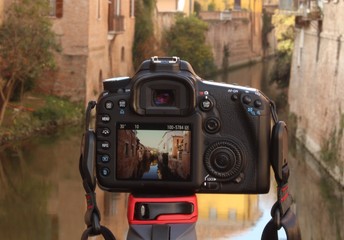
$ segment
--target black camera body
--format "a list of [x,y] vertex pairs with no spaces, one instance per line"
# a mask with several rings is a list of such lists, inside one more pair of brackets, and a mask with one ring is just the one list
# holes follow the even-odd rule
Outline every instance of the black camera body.
[[270,183],[270,163],[269,159],[271,122],[270,100],[257,89],[203,80],[197,76],[189,63],[176,57],[168,58],[154,57],[143,62],[134,76],[109,79],[104,81],[104,91],[99,97],[96,108],[96,173],[99,185],[104,190],[118,192],[172,194],[189,193],[265,193],[269,191]]

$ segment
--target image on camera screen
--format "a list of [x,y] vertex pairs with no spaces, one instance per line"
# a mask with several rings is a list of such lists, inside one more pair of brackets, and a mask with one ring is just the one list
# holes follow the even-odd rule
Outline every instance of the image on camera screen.
[[117,145],[116,178],[120,180],[140,180],[163,181],[191,181],[191,127],[187,124],[171,124],[151,123],[147,124],[137,123],[117,123]]

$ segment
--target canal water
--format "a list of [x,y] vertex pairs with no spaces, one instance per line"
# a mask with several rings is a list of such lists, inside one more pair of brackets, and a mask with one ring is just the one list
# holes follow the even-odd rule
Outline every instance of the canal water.
[[[83,218],[86,208],[83,190],[78,168],[82,127],[68,127],[52,135],[32,138],[19,143],[13,143],[0,147],[0,238],[10,240],[48,240],[79,239],[85,227]],[[293,208],[297,215],[300,224],[303,240],[339,240],[344,239],[344,191],[319,166],[309,153],[299,143],[295,142],[290,146],[289,160],[291,167],[290,188],[295,201]],[[271,191],[264,195],[210,195],[206,194],[198,195],[199,217],[196,229],[199,240],[215,239],[228,240],[258,240],[266,223],[270,220],[270,210],[276,198],[275,183],[272,176]],[[98,189],[97,194],[98,202],[102,216],[102,223],[110,228],[115,234],[118,239],[126,239],[128,226],[126,218],[127,200],[127,194],[104,192]],[[235,70],[223,76],[219,76],[214,80],[250,86],[261,89],[274,100],[286,93],[274,85],[269,84],[267,76],[272,62],[266,62]],[[280,119],[286,120],[287,110],[280,108]],[[282,231],[279,239],[287,239]]]

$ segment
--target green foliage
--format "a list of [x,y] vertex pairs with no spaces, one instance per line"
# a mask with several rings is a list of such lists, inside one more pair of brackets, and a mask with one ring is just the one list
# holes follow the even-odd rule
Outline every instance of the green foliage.
[[326,163],[331,165],[332,166],[337,163],[338,163],[338,159],[340,158],[341,146],[341,142],[343,137],[344,127],[344,114],[341,114],[340,120],[339,123],[339,127],[338,131],[336,127],[335,127],[328,138],[323,142],[320,153],[321,153],[321,157]]
[[59,46],[56,41],[54,32],[51,29],[52,24],[48,16],[49,8],[49,2],[45,0],[34,0],[36,1],[25,0],[15,1],[11,6],[10,6],[0,30],[0,58],[1,64],[0,73],[2,78],[6,80],[14,78],[18,81],[37,79],[44,70],[55,67],[55,63],[53,53],[55,50],[59,50]]
[[263,8],[263,14],[262,18],[263,22],[262,31],[262,45],[263,49],[265,49],[269,48],[268,35],[274,28],[273,24],[272,23],[272,15],[270,14]]
[[194,4],[194,11],[197,17],[198,15],[199,17],[199,13],[201,12],[201,4],[197,1],[195,1]]
[[229,67],[229,63],[230,51],[228,44],[226,44],[225,46],[224,44],[223,51],[222,67],[223,72],[224,71],[227,71]]
[[272,72],[271,76],[271,80],[276,82],[281,87],[285,87],[289,86],[290,75],[291,67],[291,62],[294,44],[294,34],[295,16],[289,16],[276,12],[272,18],[272,23],[275,27],[275,33],[277,41],[277,50],[275,66]]
[[208,11],[215,11],[216,7],[216,5],[214,1],[214,0],[209,4],[208,5]]
[[178,56],[182,59],[187,60],[193,67],[197,74],[207,77],[215,71],[215,67],[212,54],[211,47],[205,43],[205,34],[208,29],[207,23],[201,20],[195,16],[185,17],[181,16],[177,16],[175,25],[171,27],[171,29],[165,33],[165,51],[171,56]]
[[135,5],[135,28],[133,50],[133,54],[134,58],[133,62],[135,68],[138,68],[142,61],[147,59],[155,55],[161,55],[158,53],[156,53],[157,41],[154,36],[153,12],[155,9],[155,0],[136,0]]
[[277,53],[276,58],[275,56],[275,61],[273,70],[271,72],[271,82],[276,82],[277,84],[280,88],[284,88],[289,86],[290,75],[291,67],[291,57],[286,54]]
[[[49,183],[41,179],[35,178],[32,177],[32,173],[27,168],[23,167],[29,164],[23,160],[22,152],[18,151],[12,151],[11,161],[3,163],[2,169],[6,169],[4,178],[6,177],[8,187],[6,184],[3,195],[0,199],[1,206],[4,206],[0,215],[0,219],[1,223],[0,230],[6,239],[37,239],[35,240],[51,239],[51,219],[47,212],[47,201],[51,188]],[[7,174],[9,172],[16,173],[15,177]],[[16,225],[16,229],[20,229],[20,231],[13,230]],[[5,187],[3,183],[1,187]],[[29,202],[30,207],[27,206]],[[7,160],[6,158],[1,160]],[[27,209],[24,212],[23,209]]]
[[49,1],[43,0],[16,0],[10,5],[0,28],[0,126],[3,121],[6,107],[15,90],[17,95],[21,96],[25,89],[32,85],[35,80],[40,77],[44,71],[55,67],[54,52],[59,50],[59,46],[55,37],[55,33],[51,30],[52,24],[48,16],[49,10]]
[[294,29],[295,23],[295,17],[291,15],[292,16],[290,16],[283,14],[275,13],[272,19],[272,22],[275,27],[275,33],[278,44],[277,47],[278,52],[291,56],[293,51],[294,41],[294,37],[295,33]]
[[[51,96],[40,96],[34,101],[39,101],[39,103],[32,107],[30,103],[26,103],[23,110],[8,111],[9,117],[11,118],[4,122],[3,126],[0,126],[0,145],[8,141],[24,138],[28,136],[32,136],[35,132],[49,132],[59,126],[67,125],[82,124],[81,119],[83,119],[84,109],[82,105],[80,104],[73,103],[65,99]],[[29,109],[31,110],[24,110]]]
[[48,121],[52,122],[63,121],[67,119],[76,119],[81,117],[82,115],[82,110],[81,106],[76,106],[72,103],[67,100],[51,96],[47,96],[45,102],[45,106],[33,112],[33,117],[34,117],[42,121]]

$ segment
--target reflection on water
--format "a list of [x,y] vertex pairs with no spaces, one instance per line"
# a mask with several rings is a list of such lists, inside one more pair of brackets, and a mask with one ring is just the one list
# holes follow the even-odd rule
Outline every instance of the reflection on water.
[[0,148],[0,229],[1,239],[15,240],[30,239],[78,239],[84,226],[83,217],[85,210],[84,204],[82,204],[84,195],[78,171],[78,159],[80,144],[80,131],[68,129],[53,136],[41,137],[29,140],[22,143]]
[[[270,210],[275,200],[275,191],[272,190],[269,194],[260,196],[256,195],[229,195],[221,194],[217,195],[209,194],[197,194],[198,208],[198,219],[196,227],[197,240],[224,239],[259,239],[265,225],[270,219]],[[117,239],[126,239],[126,235],[128,230],[128,225],[126,221],[127,199],[128,195],[123,193],[106,193],[98,191],[98,202],[100,206],[104,211],[103,223],[113,231]]]
[[296,210],[302,233],[304,239],[320,240],[327,239],[339,240],[344,239],[344,189],[337,184],[316,162],[310,153],[298,144],[296,147],[296,151],[291,159],[291,171],[293,175],[290,181],[290,185],[296,202]]
[[252,227],[261,216],[263,211],[259,207],[259,199],[257,195],[215,195],[201,194],[197,196],[199,207],[199,219],[197,223],[197,231],[198,239],[211,239],[234,235],[242,232]]
[[[40,239],[58,240],[73,239],[80,239],[81,234],[85,227],[83,218],[86,208],[81,180],[78,169],[81,129],[68,128],[54,135],[36,138],[17,144],[0,148],[0,229],[1,239],[13,240]],[[335,240],[344,239],[344,205],[343,188],[337,186],[318,166],[307,152],[298,147],[290,159],[291,168],[291,190],[296,202],[295,208],[300,223],[303,239],[310,240],[324,239],[329,240]],[[199,240],[214,239],[248,240],[260,239],[263,228],[270,218],[269,212],[275,200],[275,192],[273,184],[270,193],[266,195],[198,195],[199,209],[199,218],[196,228]],[[128,224],[126,219],[127,203],[127,193],[109,193],[97,189],[97,197],[102,216],[102,223],[110,228],[118,239],[126,239]],[[239,82],[232,79],[245,79],[239,75],[253,76],[245,84],[264,89],[264,85],[254,78],[262,71],[263,65],[249,67],[257,74],[244,70],[236,77],[231,77],[232,82]]]
[[[54,240],[71,239],[79,239],[85,227],[83,219],[86,208],[84,198],[84,194],[78,170],[78,164],[81,130],[67,129],[57,135],[37,138],[14,146],[9,146],[0,150],[0,230],[2,239],[50,239]],[[291,184],[291,189],[296,202],[296,210],[300,224],[303,238],[315,240],[319,239],[344,239],[343,224],[344,200],[343,189],[335,184],[318,166],[307,152],[299,149],[296,156],[290,160],[292,169]],[[268,195],[212,195],[204,194],[198,195],[199,209],[199,218],[196,229],[199,240],[214,239],[229,239],[233,240],[260,239],[263,228],[270,218],[270,209],[275,200],[274,185]],[[112,193],[104,192],[98,189],[97,194],[98,203],[102,214],[102,223],[110,228],[115,234],[118,239],[126,239],[128,226],[126,218],[127,204],[127,193]]]

